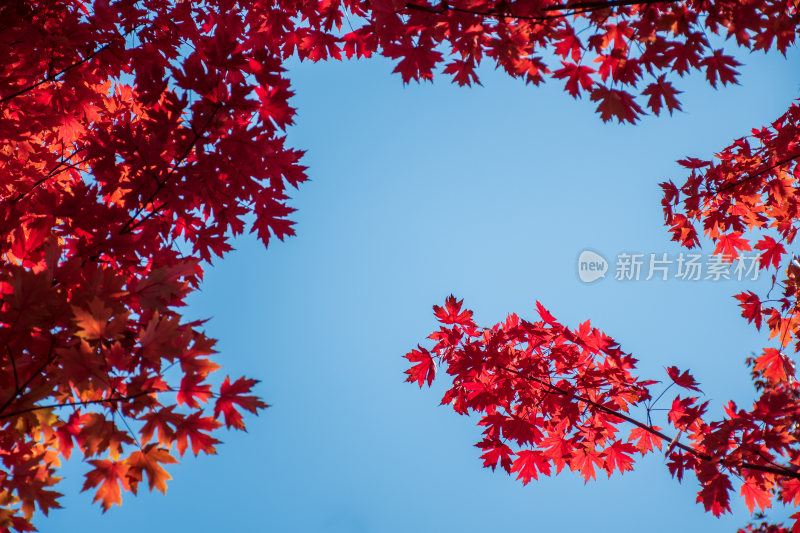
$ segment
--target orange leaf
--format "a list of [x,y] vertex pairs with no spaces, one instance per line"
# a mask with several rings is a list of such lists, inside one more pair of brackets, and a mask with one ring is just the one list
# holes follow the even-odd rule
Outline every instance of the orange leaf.
[[166,493],[166,481],[172,479],[170,475],[159,463],[166,464],[173,464],[179,462],[165,449],[159,448],[154,444],[150,444],[141,451],[135,451],[128,457],[127,462],[132,473],[130,483],[132,491],[135,493],[139,481],[141,481],[141,473],[146,472],[148,477],[149,487],[151,491],[158,489],[161,493]]
[[84,491],[100,485],[92,502],[102,501],[103,512],[107,511],[113,504],[121,505],[121,489],[130,490],[130,486],[128,482],[128,466],[126,462],[122,461],[100,460],[92,460],[88,462],[96,468],[85,474],[86,480],[81,491]]
[[772,348],[765,348],[763,354],[756,359],[755,371],[763,371],[765,377],[775,381],[785,381],[787,378],[787,368],[785,356],[779,350]]
[[752,478],[748,478],[742,485],[740,491],[751,514],[753,512],[756,504],[762,511],[772,506],[772,495],[769,491],[765,490]]

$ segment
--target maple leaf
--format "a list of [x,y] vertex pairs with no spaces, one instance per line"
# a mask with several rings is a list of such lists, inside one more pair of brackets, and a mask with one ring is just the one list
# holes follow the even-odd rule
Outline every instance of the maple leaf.
[[673,366],[666,368],[666,370],[673,382],[684,388],[701,392],[697,385],[700,385],[687,370],[681,373],[677,367]]
[[254,395],[247,395],[258,381],[253,379],[238,378],[235,382],[231,383],[227,375],[221,386],[215,403],[214,412],[214,418],[217,420],[222,413],[224,416],[226,427],[233,427],[242,431],[245,428],[241,413],[236,409],[236,405],[256,415],[259,409],[267,408],[267,404]]
[[712,55],[705,58],[699,64],[706,67],[706,77],[711,85],[716,88],[718,78],[724,86],[729,83],[737,84],[736,77],[739,73],[731,67],[737,67],[742,65],[729,56],[723,54],[723,50],[715,50]]
[[127,463],[123,461],[101,460],[90,460],[89,463],[95,468],[85,474],[86,480],[83,486],[82,491],[99,486],[94,497],[94,502],[100,501],[104,512],[108,510],[113,504],[122,505],[121,489],[130,490],[127,473],[129,468]]
[[54,479],[44,481],[36,479],[27,484],[23,487],[18,487],[17,494],[22,503],[20,508],[26,517],[31,517],[37,507],[44,515],[48,515],[51,509],[57,509],[62,507],[57,500],[62,494],[58,492],[46,489],[48,485],[55,483]]
[[702,503],[707,511],[711,512],[717,517],[726,512],[730,512],[729,499],[729,492],[732,488],[728,476],[720,472],[715,464],[708,462],[704,462],[696,471],[698,478],[702,484],[702,488],[698,493],[697,502]]
[[693,157],[687,157],[687,158],[676,161],[682,166],[689,169],[698,169],[707,167],[711,165],[711,161],[707,161],[698,159]]
[[800,480],[796,479],[786,479],[781,485],[781,489],[780,498],[783,503],[797,506],[800,502]]
[[420,46],[414,46],[409,44],[398,47],[396,52],[391,53],[389,57],[403,57],[392,72],[400,73],[404,83],[409,83],[412,79],[416,81],[423,80],[433,80],[433,69],[442,59],[442,53],[430,50]]
[[567,55],[571,55],[572,60],[577,62],[580,59],[583,47],[581,42],[572,29],[573,28],[568,28],[559,34],[560,40],[555,43],[554,48],[555,53],[566,59]]
[[190,440],[193,454],[197,456],[201,451],[209,455],[217,453],[214,444],[219,444],[220,441],[210,436],[209,432],[217,428],[221,425],[215,418],[201,416],[201,412],[194,412],[179,423],[176,433],[176,445],[179,455],[184,455]]
[[460,86],[471,86],[473,82],[479,85],[481,85],[475,70],[474,63],[471,61],[453,60],[445,66],[444,73],[452,75],[455,82]]
[[98,454],[103,451],[108,451],[112,459],[117,459],[123,450],[123,444],[134,444],[133,440],[127,432],[119,429],[113,421],[107,419],[103,414],[93,412],[84,414],[80,421],[80,431],[75,437],[85,456],[90,456]]
[[562,61],[563,68],[557,70],[553,73],[553,77],[557,79],[567,79],[565,86],[570,95],[576,98],[580,95],[580,87],[588,91],[594,85],[594,81],[590,75],[596,71],[592,68]]
[[642,93],[644,95],[649,95],[648,105],[656,115],[659,115],[663,104],[666,105],[671,116],[674,110],[680,111],[681,107],[675,96],[682,92],[675,90],[671,83],[665,80],[665,75],[661,74],[655,83],[651,83]]
[[[631,431],[628,440],[630,442],[636,441],[635,446],[642,456],[651,451],[656,447],[660,450],[662,446],[662,439],[656,435],[640,427],[634,427]],[[662,428],[652,425],[652,429],[657,431]]]
[[86,130],[78,119],[70,114],[63,114],[60,118],[58,131],[61,141],[67,145],[70,145],[80,138],[82,133]]
[[756,504],[762,511],[772,506],[772,494],[768,491],[763,489],[755,479],[751,478],[747,478],[741,487],[740,491],[750,512],[753,513]]
[[204,379],[203,375],[191,374],[185,374],[181,381],[180,387],[176,396],[176,401],[178,405],[186,404],[190,407],[196,408],[200,406],[200,402],[206,403],[212,395],[210,384],[201,384]]
[[170,475],[160,464],[173,464],[178,462],[166,449],[157,447],[155,444],[150,444],[140,451],[136,451],[131,454],[126,461],[130,472],[129,479],[131,490],[135,493],[139,481],[141,481],[141,472],[147,473],[150,492],[156,489],[165,494],[167,486],[166,482],[172,478]]
[[511,473],[512,464],[511,455],[515,453],[507,445],[500,442],[492,444],[485,453],[480,456],[484,461],[483,464],[484,467],[490,467],[494,471],[499,461],[502,467],[508,472]]
[[751,250],[748,239],[741,238],[742,234],[741,232],[732,232],[728,234],[723,234],[718,237],[716,246],[713,253],[722,255],[724,259],[731,261],[739,257],[738,250],[747,251]]
[[256,219],[253,223],[251,233],[255,232],[260,240],[267,246],[272,235],[276,236],[279,240],[283,241],[288,236],[293,236],[295,233],[292,227],[294,222],[285,218],[295,210],[273,198],[267,198],[261,203],[256,204],[254,211],[256,215]]
[[60,453],[67,459],[70,457],[73,446],[73,439],[77,437],[80,433],[83,421],[79,410],[70,415],[69,419],[55,430],[58,440],[58,448]]
[[341,52],[338,45],[339,38],[326,32],[311,29],[301,41],[298,47],[301,58],[306,57],[315,62],[328,59],[329,56],[341,61]]
[[668,413],[668,419],[679,431],[684,431],[700,421],[708,403],[708,401],[700,405],[696,405],[697,397],[683,398],[676,396]]
[[[343,36],[345,56],[350,59],[354,57],[359,58],[363,57],[370,58],[374,50],[373,38],[367,33],[360,28]],[[392,10],[391,15],[395,14]]]
[[427,379],[428,386],[431,385],[436,373],[436,364],[430,353],[425,349],[418,345],[418,349],[413,350],[405,355],[406,359],[415,364],[410,369],[405,371],[408,376],[406,382],[418,382],[420,389]]
[[619,123],[628,122],[632,124],[636,122],[639,116],[643,113],[642,110],[630,94],[624,91],[617,90],[604,87],[597,87],[592,92],[590,97],[591,101],[600,101],[597,110],[601,115],[601,118],[605,123],[613,118],[617,119]]
[[762,371],[767,378],[776,381],[785,381],[790,374],[786,370],[791,368],[787,359],[779,350],[772,348],[764,348],[762,355],[756,358],[755,371]]
[[771,263],[775,269],[779,268],[782,256],[787,252],[781,243],[776,242],[771,236],[765,236],[754,245],[754,249],[763,250],[759,258],[760,262],[760,267],[763,269],[767,269]]
[[550,475],[550,463],[543,453],[539,451],[526,450],[522,450],[516,453],[518,457],[514,461],[511,467],[511,472],[518,472],[517,479],[521,479],[525,486],[532,479],[538,479],[538,472],[548,476]]
[[762,308],[761,301],[757,295],[751,291],[735,294],[735,298],[739,300],[742,311],[742,316],[747,319],[748,323],[754,322],[756,327],[759,331],[762,323]]
[[545,307],[538,301],[536,301],[537,312],[542,319],[547,323],[551,325],[558,325],[558,323],[553,315],[547,311]]
[[570,461],[570,468],[573,470],[580,470],[585,482],[588,483],[589,479],[596,479],[594,465],[601,467],[604,465],[604,459],[595,452],[587,448],[579,448],[575,450],[571,460]]
[[610,478],[615,468],[622,473],[626,471],[633,470],[633,466],[634,459],[629,455],[637,451],[637,447],[631,444],[619,441],[615,441],[612,445],[605,450],[605,468]]
[[174,428],[180,424],[182,417],[174,412],[175,406],[169,406],[157,410],[153,410],[141,417],[146,421],[140,430],[140,434],[144,442],[149,442],[157,431],[157,442],[163,445],[168,445],[174,440],[175,434]]
[[458,300],[451,294],[446,300],[444,308],[435,305],[433,306],[434,314],[439,321],[445,324],[457,324],[463,326],[468,325],[471,321],[472,311],[468,310],[460,311],[464,300]]
[[97,340],[107,338],[112,339],[117,338],[125,326],[125,318],[128,313],[124,313],[122,317],[115,317],[112,309],[105,306],[104,302],[99,298],[95,297],[89,304],[88,311],[79,307],[72,306],[73,316],[78,328],[77,336],[87,340]]

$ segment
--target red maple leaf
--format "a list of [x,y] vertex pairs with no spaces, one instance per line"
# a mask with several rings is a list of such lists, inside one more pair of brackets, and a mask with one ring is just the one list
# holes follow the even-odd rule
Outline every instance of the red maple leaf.
[[466,326],[471,322],[472,316],[472,311],[468,310],[460,311],[464,300],[457,300],[452,294],[446,299],[444,308],[436,305],[433,306],[434,314],[439,321],[445,324],[457,324],[462,326]]
[[308,58],[315,62],[328,59],[329,56],[336,59],[341,60],[341,52],[338,43],[340,39],[329,33],[317,30],[310,30],[300,42],[298,48],[299,53],[301,58]]
[[221,425],[218,421],[210,417],[203,417],[201,412],[194,412],[188,417],[181,421],[176,432],[176,446],[179,454],[184,455],[190,440],[193,454],[198,455],[201,451],[207,454],[212,454],[216,453],[214,445],[220,443],[220,441],[210,436],[210,432]]
[[406,359],[415,364],[409,369],[404,372],[409,375],[405,381],[412,382],[418,382],[420,389],[427,379],[429,387],[435,377],[436,369],[436,364],[430,353],[425,349],[418,345],[418,350],[413,350],[405,355]]
[[546,456],[541,451],[522,450],[517,453],[517,459],[515,459],[511,468],[511,472],[518,472],[517,479],[521,479],[524,486],[532,479],[538,479],[538,472],[548,476],[550,475],[550,464]]
[[460,86],[471,86],[473,82],[481,86],[477,75],[475,72],[475,66],[473,61],[453,60],[445,66],[444,73],[452,75],[455,82]]
[[562,61],[563,68],[557,70],[553,73],[553,77],[557,79],[567,79],[565,86],[570,95],[576,98],[580,95],[580,87],[588,91],[594,85],[594,81],[590,75],[596,71],[592,68]]
[[675,383],[684,388],[697,391],[702,392],[697,386],[699,384],[687,370],[681,373],[677,367],[671,366],[666,369],[669,376],[673,381]]
[[236,405],[256,415],[259,409],[267,408],[267,404],[262,401],[256,396],[248,394],[252,388],[259,381],[252,379],[246,379],[242,377],[231,383],[227,375],[220,387],[219,393],[216,399],[214,410],[214,418],[218,419],[220,414],[224,415],[226,427],[233,427],[240,430],[244,430],[244,423],[241,413],[236,409]]
[[723,85],[730,83],[737,83],[736,77],[739,73],[731,67],[737,67],[742,65],[730,56],[724,54],[722,50],[716,50],[712,55],[705,58],[699,64],[706,67],[706,77],[711,85],[716,88],[717,80],[721,81]]
[[740,491],[750,512],[753,513],[756,506],[757,505],[762,511],[772,506],[772,494],[767,490],[765,490],[757,480],[753,478],[747,478],[741,487]]
[[634,459],[629,455],[637,451],[637,447],[632,444],[619,441],[615,441],[612,445],[605,450],[605,468],[610,479],[615,467],[621,473],[628,471],[633,470],[633,465]]
[[563,58],[567,58],[568,55],[571,55],[572,60],[577,62],[580,59],[583,47],[581,42],[572,28],[568,28],[559,34],[560,40],[554,43],[554,47],[555,53]]
[[730,481],[727,476],[719,471],[714,463],[707,461],[702,463],[696,470],[697,476],[702,485],[702,489],[698,492],[697,501],[703,503],[706,510],[717,516],[730,511],[729,498],[729,492],[732,488]]
[[501,442],[497,442],[489,446],[486,452],[481,455],[481,459],[484,459],[483,466],[486,467],[490,467],[494,471],[499,461],[502,467],[508,472],[511,473],[512,464],[511,455],[514,453],[511,448]]
[[762,323],[762,308],[761,301],[757,295],[751,291],[735,294],[735,298],[739,300],[742,311],[742,316],[747,319],[748,323],[754,322],[758,330]]
[[604,466],[604,459],[596,452],[587,448],[582,447],[575,450],[570,461],[570,469],[574,471],[579,469],[586,483],[591,479],[596,479],[595,469],[594,466],[596,465],[600,467]]
[[200,406],[200,402],[206,403],[212,395],[210,384],[202,384],[204,377],[198,374],[186,374],[181,381],[180,387],[176,395],[176,400],[178,405],[186,404],[190,407],[196,408]]
[[674,110],[681,111],[681,106],[675,96],[682,93],[674,88],[671,83],[665,80],[665,75],[661,74],[655,83],[651,83],[642,93],[644,95],[649,95],[648,105],[656,115],[659,115],[662,105],[666,105],[671,116]]
[[770,236],[765,236],[754,245],[755,249],[762,250],[762,252],[759,258],[760,262],[760,267],[764,269],[768,268],[771,263],[775,269],[779,268],[782,257],[786,252],[785,248],[781,243],[777,242]]
[[[660,450],[662,446],[662,439],[651,432],[639,427],[634,427],[631,431],[628,440],[630,442],[635,442],[636,447],[641,454],[644,455],[653,450],[655,446]],[[652,429],[656,431],[660,430],[662,428],[656,426],[652,426]]]
[[601,114],[601,118],[605,123],[615,117],[620,123],[624,122],[635,123],[643,112],[639,106],[628,92],[604,87],[596,87],[591,94],[591,101],[599,101],[597,111]]
[[755,371],[762,371],[766,378],[777,381],[785,381],[788,375],[793,375],[791,368],[791,363],[782,352],[774,348],[764,348],[762,355],[756,358]]
[[742,232],[732,232],[727,234],[721,234],[717,239],[717,243],[713,254],[721,254],[726,260],[731,261],[738,258],[738,250],[749,251],[751,248],[748,240],[742,237]]

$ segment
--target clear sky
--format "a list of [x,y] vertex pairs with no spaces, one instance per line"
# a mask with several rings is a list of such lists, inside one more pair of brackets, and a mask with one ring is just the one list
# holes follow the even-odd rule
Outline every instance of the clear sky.
[[[474,310],[479,324],[490,325],[512,312],[534,321],[536,299],[569,327],[588,319],[640,359],[639,376],[665,380],[664,365],[691,369],[715,409],[730,398],[746,404],[753,396],[743,360],[766,340],[741,319],[733,294],[753,287],[744,281],[614,281],[614,263],[619,252],[678,254],[663,224],[658,182],[686,177],[675,161],[688,155],[706,159],[738,137],[777,118],[800,93],[800,55],[795,48],[789,56],[742,55],[741,85],[713,90],[699,74],[676,81],[685,110],[672,116],[646,117],[638,126],[603,124],[588,99],[573,101],[556,81],[536,89],[486,67],[482,74],[483,87],[459,88],[442,78],[431,84],[403,86],[388,60],[291,64],[298,123],[288,133],[290,144],[306,150],[311,180],[293,194],[297,236],[265,250],[251,237],[236,240],[237,251],[208,269],[202,291],[193,296],[186,316],[207,319],[206,334],[219,339],[221,372],[261,379],[257,392],[272,406],[259,417],[247,417],[248,433],[221,433],[217,456],[187,457],[174,469],[167,494],[123,495],[123,505],[103,514],[90,493],[79,493],[84,465],[73,460],[60,487],[65,508],[36,523],[43,533],[110,531],[126,532],[468,532],[489,531],[734,532],[749,516],[739,497],[734,498],[733,514],[717,520],[694,502],[697,483],[691,476],[679,485],[658,454],[639,461],[634,472],[585,484],[578,474],[568,472],[524,486],[504,473],[481,468],[476,422],[438,405],[445,383],[428,390],[404,382],[405,354],[437,327],[430,308],[452,292]],[[577,255],[586,248],[600,252],[612,265],[605,279],[587,285],[577,278]]]

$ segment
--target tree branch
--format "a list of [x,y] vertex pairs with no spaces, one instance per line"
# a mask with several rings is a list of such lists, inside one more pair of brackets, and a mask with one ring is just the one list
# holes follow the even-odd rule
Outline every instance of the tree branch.
[[768,172],[774,169],[799,158],[800,158],[800,153],[794,155],[781,160],[774,164],[761,170],[756,173],[725,185],[721,187],[714,193],[715,195],[731,189],[741,184],[759,177]]
[[[520,371],[505,367],[501,368],[505,370],[546,387],[551,391],[585,403],[599,410],[628,422],[668,442],[672,440],[665,434],[660,431],[625,414],[598,403],[590,399],[568,391],[529,375],[525,375]],[[739,466],[746,469],[759,471],[797,479],[800,479],[800,473],[785,467],[774,467],[744,462]],[[713,461],[712,457],[696,450],[678,441],[674,446],[704,461]]]
[[[134,399],[151,394],[156,394],[166,392],[181,392],[181,389],[177,389],[169,387],[162,389],[148,389],[134,394],[94,400],[78,401],[40,405],[36,405],[26,408],[0,414],[0,420],[43,409],[48,409],[64,407],[78,407],[95,404],[109,403],[113,404]],[[201,393],[214,398],[220,396],[212,391],[202,390],[183,390],[183,392],[190,393]]]
[[51,344],[50,351],[46,360],[36,371],[32,373],[24,383],[20,386],[15,387],[15,391],[5,403],[0,408],[0,418],[5,417],[2,414],[9,406],[28,386],[33,380],[41,374],[44,370],[55,358],[57,354],[54,350],[55,344],[55,340],[53,337]]
[[510,18],[514,19],[540,21],[559,18],[616,7],[654,4],[658,3],[669,4],[680,2],[682,0],[622,0],[577,2],[569,4],[558,4],[542,7],[541,12],[567,11],[567,12],[550,15],[515,15],[509,12],[501,11],[482,11],[456,7],[443,0],[439,5],[419,4],[412,2],[407,2],[404,8],[408,9],[439,14],[448,11],[470,14],[499,19]]
[[0,415],[0,419],[4,419],[39,410],[62,407],[76,407],[94,404],[109,403],[114,404],[118,402],[130,400],[156,392],[159,392],[155,390],[147,390],[132,395],[93,400],[70,402],[56,404],[38,405],[27,408],[14,411]]
[[222,102],[217,102],[216,106],[211,114],[199,131],[194,131],[194,137],[189,145],[178,158],[167,174],[149,197],[136,212],[122,227],[118,232],[120,235],[131,231],[162,209],[167,204],[163,204],[158,209],[154,209],[139,221],[136,220],[147,207],[152,204],[158,193],[165,187],[168,180],[175,172],[180,165],[192,151],[222,107]]
[[0,98],[0,105],[1,105],[44,84],[54,80],[63,74],[89,61],[111,46],[111,42],[99,48],[82,59],[70,65],[59,71],[47,76],[38,82],[28,86],[2,98]]

